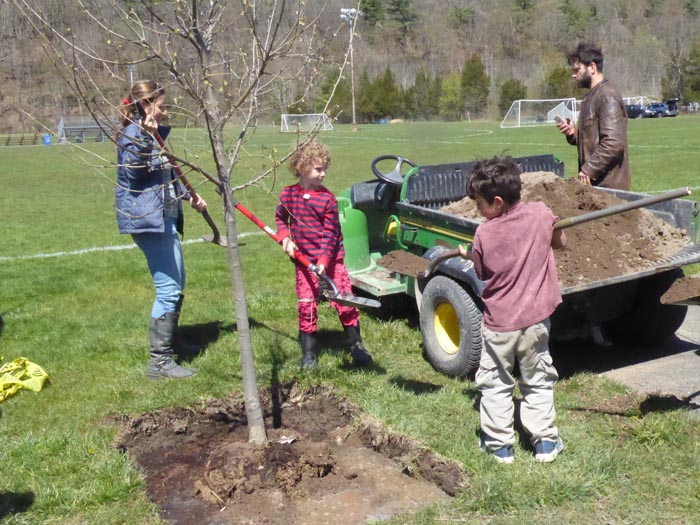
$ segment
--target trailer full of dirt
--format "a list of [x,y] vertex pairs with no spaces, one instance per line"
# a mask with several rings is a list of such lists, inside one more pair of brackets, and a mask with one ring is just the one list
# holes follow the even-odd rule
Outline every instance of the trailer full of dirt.
[[[613,215],[565,229],[568,243],[565,250],[555,250],[560,287],[564,288],[639,271],[649,267],[655,261],[669,257],[691,243],[686,231],[673,226],[644,208]],[[561,219],[611,207],[625,202],[611,194],[582,184],[575,179],[564,179],[551,172],[530,172],[522,174],[522,189],[521,200],[526,201],[542,201]],[[475,202],[468,197],[444,206],[440,211],[447,214],[479,221],[483,220],[476,208]]]

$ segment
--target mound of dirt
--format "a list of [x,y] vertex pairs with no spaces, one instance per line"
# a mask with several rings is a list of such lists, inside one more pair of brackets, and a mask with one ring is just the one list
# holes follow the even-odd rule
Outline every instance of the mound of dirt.
[[[555,250],[560,287],[574,286],[640,271],[648,267],[656,261],[673,255],[691,243],[685,231],[674,227],[647,210],[637,209],[571,227],[565,230],[569,245],[563,250]],[[610,194],[581,184],[575,179],[563,179],[555,174],[547,172],[534,172],[521,175],[523,184],[521,197],[523,201],[542,201],[558,216],[562,219],[614,206],[625,202]],[[468,197],[441,208],[442,212],[482,222],[483,218],[478,212],[474,201]]]
[[148,494],[162,509],[163,518],[170,523],[183,524],[324,524],[345,525],[382,520],[400,512],[412,511],[429,504],[445,501],[465,483],[466,477],[458,465],[442,458],[412,439],[389,431],[377,421],[363,415],[355,405],[336,396],[331,390],[318,387],[303,389],[293,385],[261,393],[265,408],[269,442],[263,445],[249,444],[244,403],[239,397],[214,400],[199,408],[175,408],[121,419],[117,446],[126,451],[144,469]]

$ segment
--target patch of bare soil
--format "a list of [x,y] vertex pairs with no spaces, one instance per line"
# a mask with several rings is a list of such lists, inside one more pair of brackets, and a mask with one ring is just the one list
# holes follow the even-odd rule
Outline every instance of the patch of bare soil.
[[414,440],[389,431],[378,422],[362,414],[356,406],[322,387],[302,388],[292,385],[261,393],[269,439],[265,445],[249,444],[244,402],[240,397],[213,400],[198,408],[174,408],[120,419],[120,431],[117,445],[143,468],[149,497],[161,507],[163,519],[172,524],[264,524],[347,525],[381,520],[401,512],[414,511],[424,506],[447,500],[464,484],[466,477],[458,465],[438,456]]
[[[670,225],[647,210],[637,209],[566,228],[568,247],[563,250],[555,250],[560,287],[568,287],[636,272],[647,268],[656,261],[673,255],[690,243],[686,232]],[[522,174],[523,187],[521,197],[523,201],[542,201],[561,219],[615,206],[624,202],[610,194],[581,184],[575,179],[563,179],[550,172],[536,172]],[[479,221],[483,220],[477,210],[474,202],[468,197],[441,208],[442,212]]]

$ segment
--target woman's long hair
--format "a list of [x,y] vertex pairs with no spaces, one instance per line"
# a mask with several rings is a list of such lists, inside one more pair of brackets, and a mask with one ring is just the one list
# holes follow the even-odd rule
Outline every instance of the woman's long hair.
[[124,129],[134,121],[135,117],[138,113],[135,101],[149,104],[154,103],[156,99],[165,94],[165,90],[154,81],[146,80],[148,81],[136,81],[133,86],[129,94],[120,102],[119,108],[119,116],[122,127],[117,133],[116,139],[118,144],[120,136]]

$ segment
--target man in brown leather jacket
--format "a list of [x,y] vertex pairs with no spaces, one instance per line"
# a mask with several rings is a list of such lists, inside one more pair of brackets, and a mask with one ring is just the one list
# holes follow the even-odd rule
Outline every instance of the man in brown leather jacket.
[[575,50],[568,54],[568,60],[572,70],[572,76],[577,82],[578,86],[589,90],[581,105],[577,125],[569,119],[559,122],[558,127],[565,135],[569,143],[577,146],[578,151],[579,181],[584,184],[609,188],[629,190],[631,180],[628,161],[627,128],[627,118],[623,100],[618,92],[603,75],[603,56],[601,50],[587,43],[580,43]]

